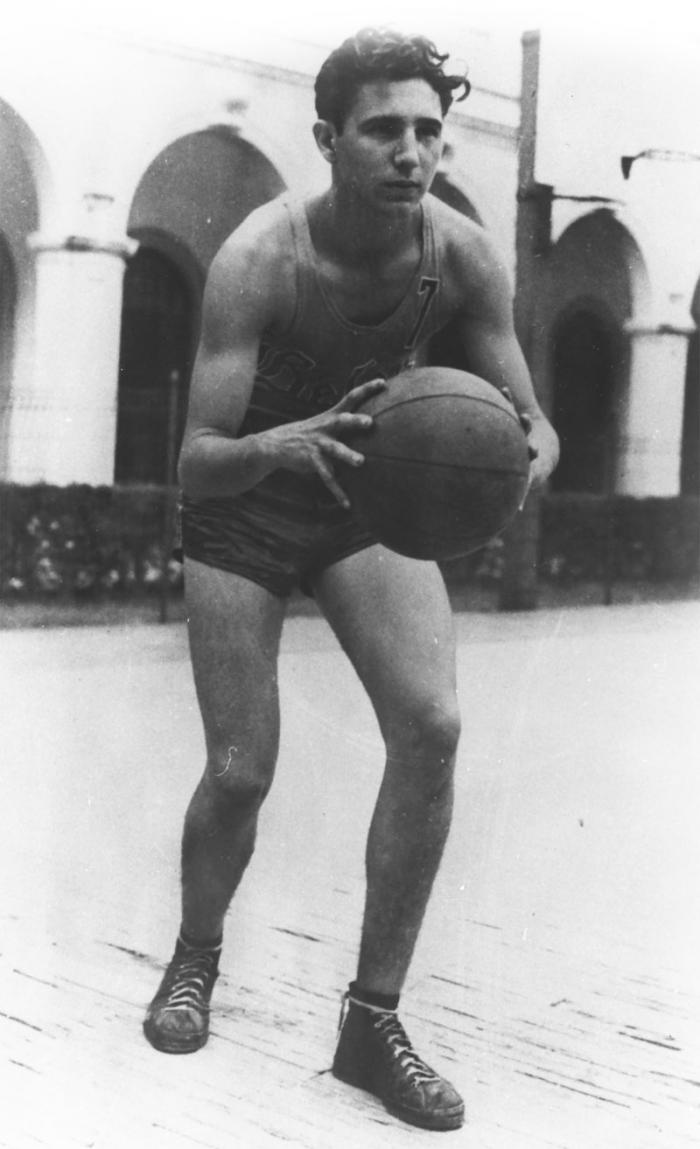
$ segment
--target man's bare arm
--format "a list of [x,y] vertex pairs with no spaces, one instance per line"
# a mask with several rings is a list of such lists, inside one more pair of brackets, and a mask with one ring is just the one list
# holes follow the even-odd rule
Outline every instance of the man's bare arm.
[[294,276],[282,241],[280,221],[268,225],[261,227],[255,218],[245,224],[224,246],[212,264],[204,295],[201,338],[193,372],[188,416],[179,465],[179,476],[184,492],[194,498],[234,496],[253,487],[278,468],[317,474],[344,506],[348,501],[335,477],[333,463],[338,460],[358,467],[364,458],[340,439],[372,424],[370,417],[354,413],[356,407],[384,384],[370,383],[354,389],[332,409],[308,420],[280,425],[259,433],[236,438],[252,394],[261,336],[269,326],[286,326],[294,307]]
[[511,287],[503,264],[488,238],[483,233],[471,241],[467,255],[457,256],[459,267],[458,275],[464,277],[465,291],[465,306],[458,318],[458,328],[469,370],[508,393],[526,428],[533,457],[531,468],[531,484],[538,485],[545,481],[558,462],[559,446],[557,435],[538,403],[528,368],[514,330]]
[[188,414],[179,465],[179,477],[185,493],[198,497],[235,494],[256,484],[270,472],[271,465],[255,436],[240,440],[236,438],[250,399],[256,368],[260,337],[274,310],[275,300],[265,288],[266,272],[264,262],[256,259],[253,245],[245,235],[231,238],[219,252],[212,264],[204,293],[201,335],[191,382]]

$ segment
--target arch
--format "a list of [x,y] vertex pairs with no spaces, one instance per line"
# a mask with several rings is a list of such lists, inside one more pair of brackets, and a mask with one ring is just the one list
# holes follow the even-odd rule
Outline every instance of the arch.
[[181,137],[166,147],[151,163],[141,178],[133,198],[127,228],[129,235],[136,237],[145,229],[157,227],[162,234],[170,235],[192,256],[204,278],[215,253],[228,236],[254,208],[280,194],[285,186],[277,170],[253,145],[241,138],[231,128],[221,125]]
[[10,245],[18,256],[15,236],[22,240],[32,232],[38,230],[47,211],[52,188],[52,183],[48,162],[36,136],[22,117],[10,104],[0,98],[0,153],[2,160],[0,167],[0,226],[4,231]]
[[[580,216],[564,230],[558,241],[540,257],[536,293],[531,366],[539,398],[563,438],[562,459],[550,482],[555,490],[601,491],[613,489],[622,442],[620,423],[630,389],[630,358],[626,328],[633,316],[646,312],[650,296],[649,275],[635,240],[610,210],[604,207]],[[581,432],[576,430],[574,413],[577,409],[593,439],[587,447]],[[582,361],[568,363],[568,345],[582,347]],[[571,378],[572,395],[568,404],[566,398],[565,376]]]
[[207,100],[201,105],[190,105],[177,111],[175,115],[150,124],[147,133],[137,133],[134,139],[134,147],[124,159],[120,172],[121,196],[123,202],[133,204],[145,174],[168,153],[182,142],[210,134],[251,150],[276,177],[282,190],[299,175],[299,143],[297,137],[287,134],[271,135],[269,119],[255,103],[251,106],[246,98],[233,98],[220,102]]
[[648,313],[651,292],[648,272],[638,245],[630,233],[608,208],[600,208],[581,216],[566,228],[547,256],[545,284],[547,300],[553,317],[580,294],[604,301],[608,310],[620,325],[635,315]]
[[551,372],[553,384],[552,421],[560,437],[561,455],[559,464],[552,478],[553,490],[602,494],[610,490],[617,445],[617,409],[626,359],[626,347],[623,329],[612,312],[596,298],[580,297],[559,315],[551,333]]

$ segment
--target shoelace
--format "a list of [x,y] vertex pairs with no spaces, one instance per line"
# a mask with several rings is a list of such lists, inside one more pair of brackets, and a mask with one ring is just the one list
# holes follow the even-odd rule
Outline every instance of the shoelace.
[[440,1080],[439,1075],[426,1064],[415,1051],[400,1021],[394,1012],[383,1011],[372,1014],[372,1025],[376,1032],[381,1035],[390,1054],[399,1064],[403,1072],[414,1081],[416,1085]]
[[438,1074],[427,1065],[415,1051],[395,1011],[385,1010],[370,1006],[353,998],[347,991],[342,997],[338,1031],[341,1029],[351,1001],[370,1013],[373,1027],[383,1038],[392,1058],[396,1060],[408,1077],[413,1079],[413,1084],[418,1085],[442,1080]]
[[182,954],[173,965],[167,976],[159,997],[165,998],[166,1002],[161,1008],[169,1011],[188,1007],[200,1012],[208,1012],[208,999],[217,971],[218,950],[214,951],[197,950],[188,955]]

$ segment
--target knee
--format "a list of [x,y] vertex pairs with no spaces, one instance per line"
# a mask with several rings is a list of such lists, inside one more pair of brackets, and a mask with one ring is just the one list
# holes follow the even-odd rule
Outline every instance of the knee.
[[434,774],[451,777],[461,730],[461,719],[456,698],[432,699],[424,701],[396,724],[391,737],[390,753],[430,766]]
[[223,808],[261,805],[269,791],[274,771],[274,761],[269,761],[245,754],[235,744],[211,749],[209,750],[205,772],[205,782],[215,802]]

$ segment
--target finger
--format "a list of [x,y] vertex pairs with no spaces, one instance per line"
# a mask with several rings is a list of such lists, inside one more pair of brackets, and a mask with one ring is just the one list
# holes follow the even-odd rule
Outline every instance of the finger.
[[373,395],[377,394],[386,389],[387,383],[385,379],[378,378],[360,385],[353,389],[346,395],[338,406],[348,410],[354,410]]
[[338,483],[331,468],[325,461],[320,453],[316,460],[316,470],[319,476],[325,485],[344,509],[350,509],[350,503],[347,496]]
[[330,432],[338,434],[348,434],[353,432],[357,433],[368,430],[373,424],[372,416],[345,411],[337,414],[333,419],[329,428]]
[[364,455],[354,450],[339,440],[330,439],[327,444],[323,444],[323,449],[327,455],[331,456],[333,459],[354,467],[361,466],[364,462]]

